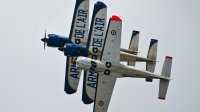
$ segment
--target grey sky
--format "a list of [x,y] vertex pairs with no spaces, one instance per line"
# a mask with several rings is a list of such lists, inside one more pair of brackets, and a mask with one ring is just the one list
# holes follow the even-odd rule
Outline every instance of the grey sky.
[[[53,33],[68,36],[69,34],[74,7],[76,0],[0,0],[0,76],[0,112],[56,112],[92,112],[94,105],[84,105],[81,100],[82,94],[82,77],[79,85],[78,92],[72,95],[64,94],[65,60],[64,54],[56,49],[46,47],[45,53],[43,49],[43,43],[39,40],[44,37],[44,32],[46,27],[47,33]],[[123,0],[119,1],[113,0],[102,0],[108,7],[108,18],[114,14],[118,15],[122,20],[122,47],[127,49],[131,36],[132,30],[140,30],[139,49],[141,57],[146,55],[151,37],[159,40],[158,49],[158,61],[155,73],[160,74],[163,64],[165,55],[173,56],[172,70],[171,78],[173,79],[170,84],[165,102],[157,99],[158,93],[159,81],[155,79],[152,83],[148,83],[143,79],[129,78],[117,79],[115,87],[108,110],[110,112],[148,112],[199,112],[200,96],[199,81],[200,77],[199,73],[200,61],[199,45],[200,39],[200,12],[200,0],[166,0],[168,1],[154,0],[149,1],[143,0]],[[92,15],[93,7],[96,0],[90,0],[90,18]],[[145,63],[137,63],[135,67],[145,69]]]

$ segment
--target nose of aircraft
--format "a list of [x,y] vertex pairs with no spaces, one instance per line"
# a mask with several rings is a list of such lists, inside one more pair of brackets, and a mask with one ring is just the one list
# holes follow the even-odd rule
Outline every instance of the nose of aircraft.
[[42,38],[41,41],[45,42],[46,40],[46,38]]

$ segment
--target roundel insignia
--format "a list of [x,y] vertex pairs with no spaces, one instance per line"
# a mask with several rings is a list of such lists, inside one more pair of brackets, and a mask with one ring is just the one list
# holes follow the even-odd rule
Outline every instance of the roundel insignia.
[[103,101],[99,101],[99,105],[102,106],[104,105],[104,102]]
[[111,33],[111,35],[116,35],[116,31],[114,30],[112,30]]

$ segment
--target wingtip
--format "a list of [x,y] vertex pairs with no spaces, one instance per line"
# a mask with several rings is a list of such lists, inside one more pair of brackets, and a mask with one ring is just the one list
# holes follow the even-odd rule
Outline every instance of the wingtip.
[[166,100],[165,99],[164,97],[158,97],[158,99],[162,100]]
[[107,7],[106,4],[102,3],[104,2],[99,1],[98,0],[96,4],[102,7]]
[[159,42],[158,41],[157,39],[151,39],[151,41],[155,42]]
[[172,59],[174,58],[170,56],[166,56],[166,58],[171,59]]
[[132,33],[133,33],[137,34],[141,32],[136,30],[135,30],[134,29]]
[[121,21],[122,21],[118,16],[114,15],[110,18],[110,20]]
[[150,78],[146,78],[146,82],[151,82],[154,81]]

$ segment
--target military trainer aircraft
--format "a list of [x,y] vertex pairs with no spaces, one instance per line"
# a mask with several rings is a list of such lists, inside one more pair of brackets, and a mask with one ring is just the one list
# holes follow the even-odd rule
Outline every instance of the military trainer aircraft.
[[[50,34],[46,35],[46,30],[45,33],[45,37],[41,39],[44,43],[44,49],[46,44],[50,47],[57,47],[61,51],[63,51],[65,56],[67,56],[66,62],[65,85],[64,89],[67,94],[72,94],[76,92],[81,74],[81,70],[77,70],[75,65],[70,62],[76,58],[76,57],[81,56],[89,57],[95,59],[100,59],[100,54],[101,54],[105,38],[106,31],[107,25],[107,6],[102,2],[97,2],[94,6],[93,14],[90,27],[90,31],[88,30],[89,24],[89,0],[76,0],[76,2],[72,22],[71,29],[69,37],[62,36],[54,34]],[[138,51],[139,31],[133,31],[132,36],[129,47],[129,49],[125,49],[121,48],[120,55],[120,61],[128,61],[128,65],[135,66],[135,61],[142,61],[147,63],[146,70],[154,72],[157,52],[157,45],[158,41],[156,39],[152,39],[150,43],[149,51],[146,58],[142,57],[136,55]],[[85,104],[89,104],[93,102],[96,89],[96,83],[97,76],[91,72],[84,71],[83,92],[82,100]],[[146,80],[151,82],[153,79],[147,78]]]
[[170,56],[166,56],[161,75],[158,75],[154,73],[147,71],[141,70],[132,66],[130,66],[124,65],[120,63],[120,51],[121,39],[122,21],[119,17],[115,16],[112,16],[109,21],[108,26],[106,33],[104,45],[103,43],[102,48],[102,53],[100,57],[100,60],[96,60],[86,57],[79,56],[77,59],[72,61],[73,64],[76,64],[76,68],[80,70],[85,70],[94,72],[92,73],[94,74],[98,74],[97,77],[97,82],[94,105],[94,112],[107,112],[107,111],[111,97],[115,83],[117,78],[127,77],[146,78],[160,79],[159,90],[158,98],[162,100],[165,100],[169,82],[170,80],[172,57]]

